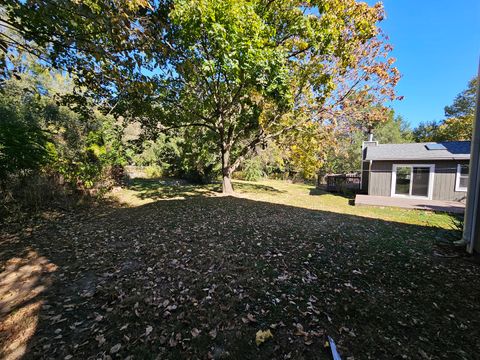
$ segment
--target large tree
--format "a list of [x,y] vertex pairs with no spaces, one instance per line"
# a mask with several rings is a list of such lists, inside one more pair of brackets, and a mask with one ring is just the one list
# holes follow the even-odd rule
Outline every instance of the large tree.
[[159,27],[164,23],[160,19],[165,13],[166,6],[163,1],[157,1],[155,9],[148,0],[58,0],[54,1],[44,0],[5,0],[0,7],[0,80],[15,76],[20,72],[12,64],[12,58],[19,53],[28,53],[35,56],[43,65],[55,70],[59,70],[71,73],[76,83],[82,87],[79,98],[83,97],[86,93],[103,101],[117,95],[127,88],[148,84],[148,79],[142,72],[145,58],[148,58],[147,44],[150,34],[146,33],[142,25],[155,14]]
[[393,88],[399,76],[389,55],[390,48],[380,34],[377,26],[384,16],[381,5],[370,6],[351,0],[298,1],[292,0],[268,1],[229,0],[225,1],[201,0],[176,0],[170,13],[171,31],[158,37],[155,42],[168,45],[170,56],[166,66],[158,68],[158,96],[149,119],[156,117],[162,129],[187,126],[207,129],[208,140],[216,143],[221,159],[224,193],[232,193],[231,176],[244,159],[256,149],[258,145],[291,131],[301,128],[315,135],[318,126],[331,126],[342,104],[355,93],[360,101],[369,104],[394,97]]
[[0,48],[21,47],[35,52],[37,45],[54,67],[75,71],[75,81],[84,86],[82,91],[90,91],[110,106],[108,111],[117,111],[141,121],[145,126],[163,131],[172,128],[191,127],[192,141],[215,143],[221,163],[224,193],[232,192],[231,176],[244,159],[257,149],[259,145],[292,131],[302,134],[296,139],[309,139],[324,128],[335,127],[336,119],[353,106],[347,104],[354,99],[356,106],[368,106],[394,98],[394,87],[399,77],[389,53],[391,49],[377,27],[384,15],[381,3],[372,6],[352,0],[313,0],[308,2],[296,0],[224,0],[178,0],[151,2],[144,0],[86,0],[80,1],[8,0],[0,24],[22,38],[20,42],[7,34],[0,38]]

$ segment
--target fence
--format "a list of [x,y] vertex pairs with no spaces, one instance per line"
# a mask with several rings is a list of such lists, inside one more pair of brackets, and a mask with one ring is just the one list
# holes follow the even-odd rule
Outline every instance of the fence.
[[354,174],[330,174],[326,176],[326,187],[327,191],[336,192],[343,192],[348,190],[351,191],[359,191],[361,188],[361,176]]

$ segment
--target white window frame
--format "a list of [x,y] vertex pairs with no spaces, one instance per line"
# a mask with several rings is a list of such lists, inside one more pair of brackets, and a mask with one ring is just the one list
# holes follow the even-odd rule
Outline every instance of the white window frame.
[[[435,164],[407,164],[397,163],[392,165],[392,170],[391,193],[391,197],[407,198],[414,199],[427,199],[432,200],[433,196],[434,175],[435,171]],[[397,167],[410,167],[411,171],[411,179],[413,175],[413,167],[427,167],[430,169],[429,174],[428,195],[427,197],[421,196],[404,195],[395,193],[395,189],[397,173]],[[412,192],[412,186],[414,182],[410,181],[410,185],[409,194],[413,193]]]
[[[458,163],[457,165],[456,178],[455,187],[455,191],[460,192],[467,192],[468,187],[461,187],[460,185],[461,167],[463,165],[465,165],[469,167],[469,171],[470,169],[469,164],[464,164]],[[469,175],[468,173],[467,178],[468,180]]]

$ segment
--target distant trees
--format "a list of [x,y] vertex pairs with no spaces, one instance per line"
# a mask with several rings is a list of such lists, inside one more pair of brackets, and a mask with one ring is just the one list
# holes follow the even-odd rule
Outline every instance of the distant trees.
[[92,102],[88,112],[77,112],[68,106],[62,104],[62,96],[70,94],[74,85],[71,78],[59,72],[51,72],[21,52],[9,65],[15,68],[16,75],[4,80],[0,93],[0,185],[1,189],[0,204],[0,213],[13,203],[20,204],[22,197],[26,197],[23,205],[36,207],[32,199],[39,201],[57,193],[59,188],[68,192],[79,190],[89,191],[101,182],[111,184],[111,179],[116,176],[115,167],[125,164],[125,146],[122,142],[123,126],[116,121],[113,116],[104,115],[96,109]]
[[442,141],[439,135],[440,122],[434,121],[430,121],[428,122],[424,122],[420,123],[417,127],[412,130],[412,136],[415,142],[423,142],[438,141]]
[[366,140],[370,131],[374,134],[374,139],[380,143],[403,143],[412,141],[411,129],[408,123],[400,116],[395,116],[393,109],[387,112],[384,120],[380,122],[372,129],[366,129],[351,127],[338,132],[337,138],[338,144],[338,148],[331,153],[323,172],[328,173],[341,173],[356,172],[360,170],[361,166],[361,154],[362,142]]
[[428,141],[443,141],[470,140],[472,135],[472,131],[475,109],[476,93],[478,78],[476,77],[469,81],[467,88],[455,97],[452,105],[445,107],[445,119],[439,122],[432,121],[420,124],[413,132],[413,137],[417,142]]
[[283,142],[276,142],[258,150],[258,154],[254,156],[241,166],[241,176],[246,179],[257,179],[264,176],[277,177],[297,177],[301,179],[315,179],[318,173],[348,173],[360,171],[361,165],[361,152],[362,142],[367,139],[369,131],[373,132],[375,140],[381,143],[403,143],[412,141],[412,131],[408,123],[400,116],[395,116],[393,110],[384,113],[384,118],[377,122],[374,128],[355,127],[352,122],[326,130],[319,128],[318,136],[306,139],[300,142],[290,143],[288,135]]
[[[168,149],[159,134],[182,137],[175,161],[177,168],[206,175],[219,169],[225,193],[233,192],[231,177],[239,166],[258,151],[274,143],[288,154],[290,164],[308,177],[324,164],[336,143],[336,132],[349,116],[370,129],[385,116],[384,102],[395,98],[394,88],[400,77],[390,53],[392,49],[378,27],[384,16],[382,4],[372,6],[353,0],[322,0],[307,2],[296,0],[266,1],[227,0],[115,1],[98,0],[82,1],[11,0],[4,2],[0,15],[0,56],[3,84],[18,75],[11,66],[11,56],[19,51],[35,55],[43,66],[72,76],[72,91],[62,96],[60,101],[80,116],[87,116],[92,108],[103,112],[107,119],[121,115],[126,122],[139,122],[146,135],[140,140],[149,142],[136,147],[140,152],[161,154]],[[98,158],[111,154],[93,146],[92,151]],[[79,142],[78,147],[83,150],[85,144]]]

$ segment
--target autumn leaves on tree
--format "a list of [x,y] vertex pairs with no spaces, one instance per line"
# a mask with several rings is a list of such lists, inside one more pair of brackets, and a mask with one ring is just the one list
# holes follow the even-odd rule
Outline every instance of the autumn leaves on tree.
[[[19,42],[13,37],[0,37],[2,47],[17,47],[34,52],[41,48],[43,57],[56,67],[72,72],[82,95],[92,92],[106,112],[118,113],[156,131],[191,127],[189,142],[211,142],[217,149],[221,166],[224,194],[233,192],[231,178],[234,171],[263,144],[276,141],[299,162],[312,171],[322,165],[329,150],[335,143],[334,129],[348,118],[371,127],[385,119],[384,102],[395,98],[394,88],[400,76],[390,55],[391,48],[379,28],[385,12],[380,4],[373,6],[351,0],[329,0],[304,2],[293,0],[269,1],[264,0],[246,1],[181,0],[153,2],[143,0],[111,2],[99,0],[79,3],[63,1],[55,6],[48,2],[13,3],[6,6],[5,25],[25,39]],[[51,22],[53,13],[58,20]],[[367,112],[361,109],[376,109]]]
[[[172,26],[169,65],[171,70],[161,79],[159,104],[167,104],[168,110],[160,121],[167,126],[193,126],[206,128],[218,148],[221,158],[224,194],[232,192],[231,176],[245,158],[255,152],[258,146],[272,139],[290,143],[289,150],[298,153],[314,144],[320,149],[328,147],[314,140],[322,139],[329,141],[328,132],[335,124],[339,113],[345,114],[347,107],[343,105],[355,97],[361,105],[378,103],[394,98],[393,88],[399,76],[389,55],[390,47],[384,43],[377,26],[384,14],[380,6],[371,7],[351,1],[311,3],[304,8],[300,2],[292,1],[267,2],[231,1],[176,1],[170,16]],[[320,165],[315,160],[312,167]]]

